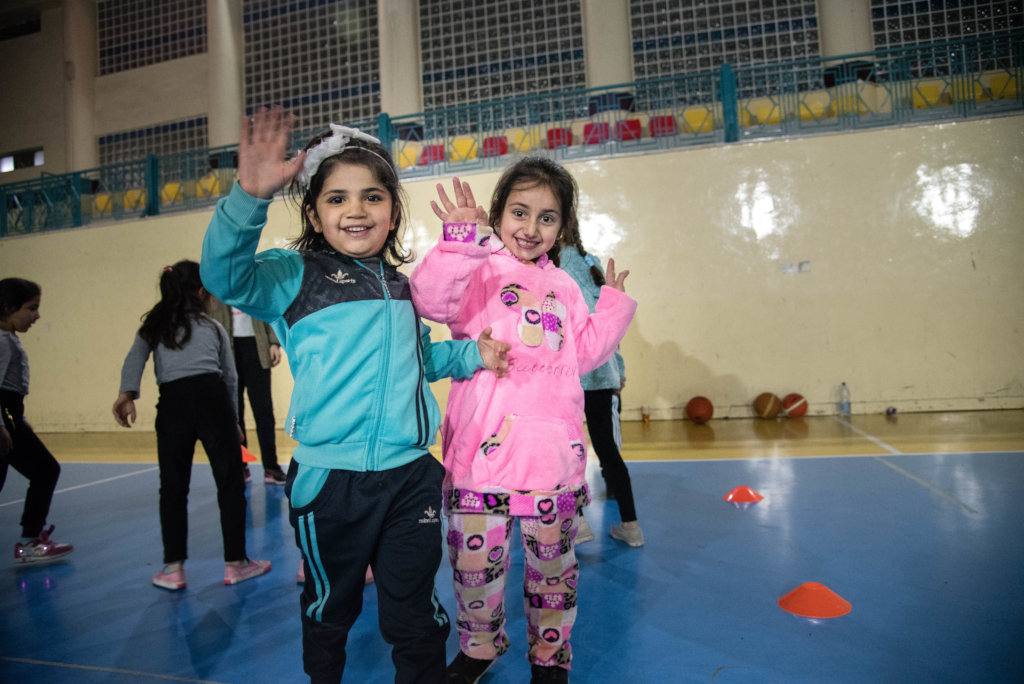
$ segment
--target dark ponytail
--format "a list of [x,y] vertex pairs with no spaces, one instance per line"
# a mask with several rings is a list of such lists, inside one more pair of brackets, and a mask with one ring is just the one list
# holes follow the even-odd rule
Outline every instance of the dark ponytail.
[[199,272],[199,263],[183,259],[172,266],[165,267],[160,279],[161,300],[142,317],[142,324],[139,330],[140,336],[153,348],[160,344],[171,349],[181,349],[190,341],[192,333],[192,324],[205,312],[205,298],[201,295],[202,285]]

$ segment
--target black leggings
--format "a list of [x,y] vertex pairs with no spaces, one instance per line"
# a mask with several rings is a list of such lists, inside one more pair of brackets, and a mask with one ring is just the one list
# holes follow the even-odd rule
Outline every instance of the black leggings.
[[162,383],[159,387],[156,426],[160,478],[159,503],[161,528],[164,551],[164,564],[187,559],[188,499],[192,466],[196,440],[201,441],[208,457],[216,486],[225,561],[240,561],[246,559],[245,536],[246,503],[244,478],[237,425],[228,389],[218,374],[205,374]]
[[24,419],[23,396],[15,391],[0,391],[0,411],[3,417],[3,424],[10,434],[13,442],[13,448],[9,453],[0,457],[0,491],[4,487],[9,465],[29,481],[21,522],[23,537],[37,538],[45,524],[60,471],[60,465]]
[[614,422],[612,402],[613,390],[609,389],[585,391],[585,414],[589,434],[600,463],[601,472],[607,486],[614,492],[619,509],[622,522],[629,522],[637,520],[634,499],[629,472],[618,449],[614,435]]
[[244,395],[248,394],[249,403],[253,413],[262,464],[265,470],[275,470],[279,468],[276,450],[275,422],[271,389],[271,370],[263,368],[259,360],[255,337],[235,337],[234,342],[234,350],[238,380],[238,408],[239,424],[245,436]]

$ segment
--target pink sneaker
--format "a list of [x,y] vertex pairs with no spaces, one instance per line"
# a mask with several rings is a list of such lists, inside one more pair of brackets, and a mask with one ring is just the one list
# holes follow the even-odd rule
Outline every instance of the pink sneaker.
[[227,585],[233,585],[244,581],[270,572],[271,568],[271,562],[266,560],[256,560],[246,559],[245,565],[240,566],[226,565],[225,570],[224,583]]
[[42,530],[38,537],[27,543],[15,543],[14,554],[15,562],[22,563],[33,563],[54,561],[69,555],[73,550],[73,544],[62,544],[49,539],[55,527],[52,525],[47,529]]
[[155,586],[172,591],[177,591],[186,588],[186,577],[183,567],[175,571],[169,572],[166,565],[162,570],[153,576],[152,582]]

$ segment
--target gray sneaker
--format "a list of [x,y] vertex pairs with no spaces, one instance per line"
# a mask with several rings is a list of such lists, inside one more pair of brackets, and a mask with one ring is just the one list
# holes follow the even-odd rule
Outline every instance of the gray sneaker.
[[578,531],[575,540],[575,544],[579,544],[589,542],[595,539],[594,533],[588,521],[581,515],[579,520]]
[[614,525],[610,528],[610,536],[615,539],[622,541],[633,547],[640,547],[644,545],[644,536],[642,530],[638,524],[628,526],[624,524]]

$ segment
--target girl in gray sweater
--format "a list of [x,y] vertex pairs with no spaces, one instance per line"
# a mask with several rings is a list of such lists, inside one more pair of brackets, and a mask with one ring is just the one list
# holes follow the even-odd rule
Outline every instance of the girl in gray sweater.
[[120,393],[112,408],[117,423],[128,428],[136,419],[135,399],[139,397],[141,378],[148,356],[153,355],[159,393],[156,426],[160,479],[159,506],[165,566],[152,579],[153,585],[173,591],[186,588],[184,563],[187,558],[187,506],[192,463],[196,440],[201,441],[209,459],[217,491],[225,564],[224,584],[234,584],[270,572],[271,562],[248,559],[245,546],[245,487],[236,414],[237,378],[230,342],[223,327],[206,314],[210,295],[203,289],[197,262],[185,260],[164,268],[160,281],[161,299],[145,316],[122,368]]

